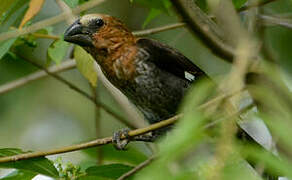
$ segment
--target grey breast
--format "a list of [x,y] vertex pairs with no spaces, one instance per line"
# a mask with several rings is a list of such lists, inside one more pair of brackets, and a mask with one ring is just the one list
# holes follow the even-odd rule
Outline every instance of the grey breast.
[[176,113],[178,107],[186,91],[190,85],[189,81],[185,79],[182,79],[168,72],[157,67],[149,58],[149,54],[144,49],[140,49],[136,59],[136,69],[137,75],[135,76],[134,83],[132,83],[127,87],[123,90],[126,95],[138,108],[144,115],[147,120],[152,123],[168,118],[172,116]]

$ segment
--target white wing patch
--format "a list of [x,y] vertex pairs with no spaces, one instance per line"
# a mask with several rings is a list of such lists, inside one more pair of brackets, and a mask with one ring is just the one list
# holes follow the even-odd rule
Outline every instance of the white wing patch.
[[194,81],[195,80],[195,76],[186,71],[183,73],[185,74],[185,78],[190,81]]

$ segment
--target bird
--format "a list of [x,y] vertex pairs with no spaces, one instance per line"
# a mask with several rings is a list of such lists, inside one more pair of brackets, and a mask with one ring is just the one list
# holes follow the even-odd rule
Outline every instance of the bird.
[[[153,39],[135,37],[125,24],[115,17],[103,14],[87,14],[76,20],[64,33],[64,40],[82,47],[92,56],[99,65],[106,78],[130,100],[141,112],[146,120],[151,124],[167,119],[175,115],[180,104],[184,96],[191,86],[203,78],[208,78],[206,73],[189,59],[177,50],[165,44]],[[153,141],[162,135],[169,127],[152,132],[149,134],[135,137],[135,140],[148,141]],[[127,130],[114,133],[113,142],[117,149],[124,149],[129,140],[120,141],[121,134],[127,136]]]

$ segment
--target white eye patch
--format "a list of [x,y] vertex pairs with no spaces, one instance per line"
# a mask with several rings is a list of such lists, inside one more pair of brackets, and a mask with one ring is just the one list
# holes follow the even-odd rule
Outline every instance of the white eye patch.
[[186,71],[184,73],[186,79],[190,81],[194,81],[195,80],[195,76]]
[[80,23],[84,25],[88,25],[90,21],[94,20],[95,19],[103,19],[103,16],[99,14],[87,14],[89,15],[85,15],[81,17],[80,22]]

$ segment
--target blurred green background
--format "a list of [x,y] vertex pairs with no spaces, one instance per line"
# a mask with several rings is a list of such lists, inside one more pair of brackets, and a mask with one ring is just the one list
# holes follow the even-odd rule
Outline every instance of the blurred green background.
[[[26,150],[45,150],[90,140],[96,138],[95,119],[95,107],[90,101],[72,90],[65,85],[50,77],[30,83],[22,87],[9,92],[0,96],[0,144],[1,148],[10,147],[20,148]],[[157,39],[178,49],[211,76],[216,79],[220,77],[229,71],[229,65],[222,60],[212,55],[208,49],[195,37],[184,28],[180,28],[148,36],[151,38]],[[132,31],[141,30],[149,12],[149,8],[137,3],[130,3],[129,0],[108,0],[98,6],[85,12],[88,13],[104,13],[120,18]],[[264,34],[268,48],[270,48],[273,54],[288,73],[292,73],[292,53],[291,49],[292,35],[291,30],[281,27],[270,26]],[[7,54],[0,61],[0,85],[1,85],[39,70],[28,63],[20,59],[16,59]],[[104,155],[106,160],[115,160],[127,161],[131,164],[136,164],[144,160],[151,152],[141,143],[133,143],[128,154],[124,152],[114,152],[112,148],[108,146],[104,148],[106,151]],[[17,49],[24,57],[45,65],[47,57],[47,49],[53,40],[42,39],[38,39],[36,49],[23,44]],[[95,150],[88,151],[74,152],[63,155],[63,159],[77,164],[81,164],[84,168],[95,163]],[[124,127],[123,125],[102,110],[101,111],[100,119],[101,121],[101,132],[102,137],[109,136],[115,131]],[[91,94],[91,90],[87,80],[76,69],[61,73],[62,76],[79,87]],[[40,13],[33,19],[32,23],[36,22],[61,13],[62,11],[55,1],[46,0],[44,5]],[[117,103],[106,90],[101,83],[98,82],[97,91],[100,101],[110,106],[113,110],[126,117],[124,113]],[[173,11],[161,14],[150,22],[145,28],[157,27],[171,23],[179,22]],[[291,12],[291,1],[287,0],[280,0],[275,3],[266,6],[264,10],[268,13],[283,13],[283,11]],[[68,26],[65,21],[53,26],[53,33],[61,36]],[[110,157],[108,154],[112,152],[117,153],[115,158]],[[1,32],[5,32],[8,27],[1,26]],[[291,80],[291,75],[287,78]],[[69,53],[66,59],[71,55]]]

